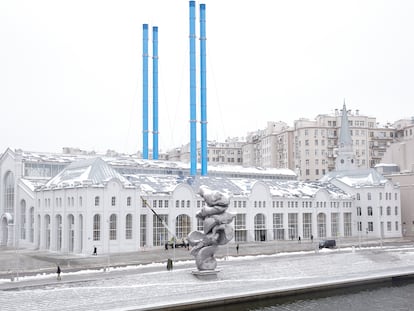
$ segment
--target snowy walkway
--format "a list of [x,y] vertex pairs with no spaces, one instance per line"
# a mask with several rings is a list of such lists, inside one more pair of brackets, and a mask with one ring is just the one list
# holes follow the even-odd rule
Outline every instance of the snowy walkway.
[[0,283],[0,305],[3,310],[118,310],[157,310],[166,306],[179,306],[195,302],[222,301],[228,298],[278,291],[284,291],[373,278],[379,278],[392,275],[414,274],[414,247],[405,246],[364,249],[353,252],[351,248],[343,248],[339,250],[324,250],[318,253],[313,252],[283,253],[276,255],[230,257],[225,261],[219,261],[218,268],[220,272],[216,281],[200,281],[191,274],[195,267],[193,261],[177,262],[173,271],[166,271],[164,265],[158,264],[139,268],[129,267],[108,273],[100,272],[91,273],[81,272],[63,275],[63,279],[60,283],[54,280],[55,275],[29,278],[25,281],[20,282],[21,286],[19,290],[7,290],[7,282]]

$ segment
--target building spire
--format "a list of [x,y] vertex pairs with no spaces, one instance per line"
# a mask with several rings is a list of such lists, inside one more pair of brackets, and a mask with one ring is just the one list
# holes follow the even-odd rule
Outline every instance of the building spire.
[[344,103],[343,105],[341,122],[340,135],[338,144],[340,149],[348,149],[352,151],[352,139],[350,133],[348,118],[348,115],[345,103],[345,99],[344,98]]
[[336,170],[351,170],[356,168],[355,164],[355,160],[353,152],[353,146],[351,134],[349,127],[348,114],[345,103],[345,98],[343,104],[341,120],[341,124],[338,143],[338,151],[336,161]]

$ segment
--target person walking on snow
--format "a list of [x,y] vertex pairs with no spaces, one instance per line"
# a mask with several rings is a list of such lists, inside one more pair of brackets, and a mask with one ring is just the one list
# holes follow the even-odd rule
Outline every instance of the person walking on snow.
[[57,267],[57,280],[61,281],[59,280],[61,280],[61,275],[60,277],[61,271],[61,269],[59,265]]

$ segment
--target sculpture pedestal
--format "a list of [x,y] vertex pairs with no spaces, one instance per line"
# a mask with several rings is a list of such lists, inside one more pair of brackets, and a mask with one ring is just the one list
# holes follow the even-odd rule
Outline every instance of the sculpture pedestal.
[[202,270],[198,271],[192,271],[192,274],[199,279],[202,280],[208,281],[217,279],[217,274],[221,271],[219,270]]

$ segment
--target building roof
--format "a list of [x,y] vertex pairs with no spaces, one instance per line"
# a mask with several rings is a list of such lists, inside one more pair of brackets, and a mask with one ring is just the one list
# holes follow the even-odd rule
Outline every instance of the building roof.
[[104,186],[108,181],[114,178],[118,179],[125,187],[129,187],[137,189],[144,195],[170,195],[178,186],[185,185],[191,188],[197,194],[202,185],[229,194],[231,197],[238,196],[248,197],[257,183],[262,183],[268,186],[271,196],[286,198],[310,198],[315,196],[318,191],[322,190],[327,191],[332,198],[349,198],[351,197],[334,185],[320,182],[310,182],[288,181],[265,179],[234,178],[213,176],[200,176],[194,177],[159,174],[120,174],[108,164],[100,158],[93,158],[74,162],[68,166],[56,176],[51,179],[43,186],[37,189],[50,189],[72,187]]
[[[34,152],[18,150],[21,155],[24,162],[47,163],[53,163],[68,164],[82,160],[100,158],[106,162],[115,169],[129,168],[130,169],[137,168],[142,169],[177,170],[181,170],[185,173],[189,173],[190,169],[190,163],[178,162],[179,161],[152,160],[142,159],[135,155],[129,155],[123,154],[115,156],[99,155],[94,153],[86,154],[65,154],[38,152]],[[295,172],[289,169],[283,168],[272,168],[246,167],[234,165],[209,165],[207,170],[213,174],[225,173],[227,175],[232,173],[242,175],[281,176],[287,177],[290,179],[296,179],[297,176]]]
[[330,182],[334,179],[338,180],[347,185],[351,187],[374,186],[381,185],[385,184],[388,180],[374,169],[360,169],[337,171],[333,171],[329,173],[320,179],[321,182]]
[[101,185],[114,178],[116,178],[125,185],[130,185],[130,182],[100,158],[92,158],[73,162],[57,175],[51,179],[46,183],[45,187],[51,187],[74,186],[81,184],[88,184]]

